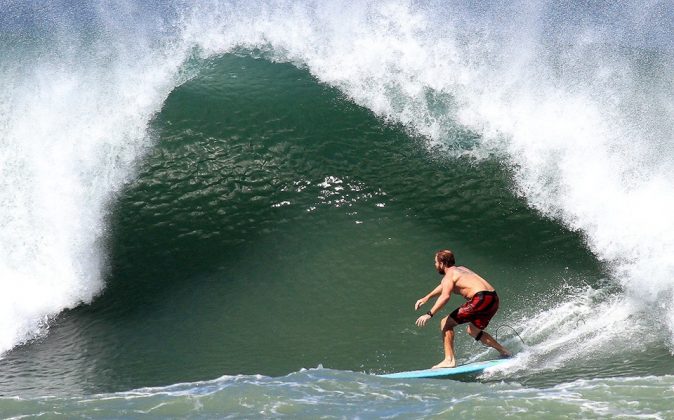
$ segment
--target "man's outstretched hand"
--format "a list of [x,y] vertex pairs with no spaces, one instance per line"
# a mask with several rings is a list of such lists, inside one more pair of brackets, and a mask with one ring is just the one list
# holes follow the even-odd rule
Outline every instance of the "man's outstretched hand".
[[417,310],[423,305],[427,302],[427,300],[423,298],[418,300],[417,301],[415,304],[415,310]]
[[423,327],[431,318],[431,316],[427,314],[424,314],[417,319],[415,323],[418,327]]

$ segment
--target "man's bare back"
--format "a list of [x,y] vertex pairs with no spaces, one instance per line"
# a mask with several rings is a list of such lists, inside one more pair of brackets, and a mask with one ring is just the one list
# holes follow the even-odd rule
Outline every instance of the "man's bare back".
[[445,270],[445,275],[442,281],[448,281],[450,285],[450,289],[452,293],[460,295],[467,300],[471,300],[476,293],[483,291],[488,291],[493,292],[495,289],[484,279],[468,268],[461,266],[453,266]]

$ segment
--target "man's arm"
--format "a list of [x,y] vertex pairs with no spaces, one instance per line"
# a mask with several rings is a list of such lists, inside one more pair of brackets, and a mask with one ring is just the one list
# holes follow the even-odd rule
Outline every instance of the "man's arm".
[[439,296],[431,310],[430,309],[431,316],[434,315],[450,300],[452,287],[452,281],[448,278],[443,278],[443,279],[440,285],[441,289]]
[[440,295],[442,290],[442,281],[438,286],[427,295],[424,297],[418,300],[415,305],[415,310],[417,310],[423,305],[431,298],[435,296]]
[[452,280],[446,276],[442,281],[440,285],[440,292],[439,296],[434,305],[430,311],[430,316],[428,313],[420,316],[415,323],[418,327],[423,327],[431,318],[434,315],[450,300],[452,287],[453,287]]

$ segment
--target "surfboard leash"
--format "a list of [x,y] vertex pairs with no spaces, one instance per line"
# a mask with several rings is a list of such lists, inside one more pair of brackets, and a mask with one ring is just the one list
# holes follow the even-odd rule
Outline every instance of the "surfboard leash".
[[526,344],[517,331],[511,326],[507,324],[502,324],[498,326],[495,331],[495,340],[498,341],[498,333],[500,329],[504,327],[509,328],[510,328],[525,346],[526,346]]

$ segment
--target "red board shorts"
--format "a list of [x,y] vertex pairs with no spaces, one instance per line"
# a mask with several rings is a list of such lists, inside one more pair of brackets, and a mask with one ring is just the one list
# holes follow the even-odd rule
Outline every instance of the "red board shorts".
[[482,291],[475,294],[470,301],[465,303],[448,315],[459,324],[470,322],[480,329],[485,329],[494,315],[497,311],[499,306],[499,298],[495,291]]

